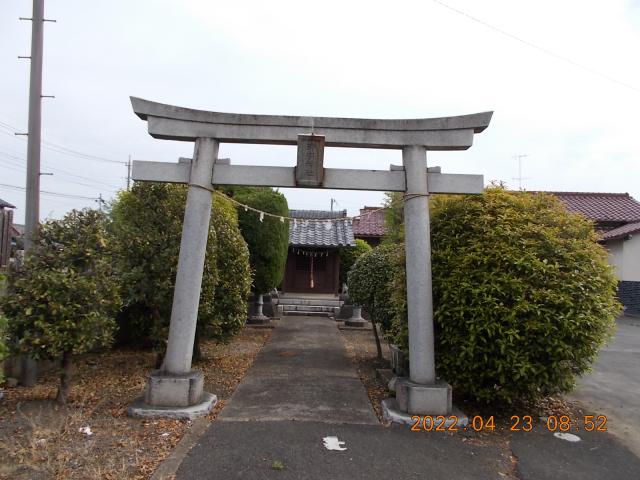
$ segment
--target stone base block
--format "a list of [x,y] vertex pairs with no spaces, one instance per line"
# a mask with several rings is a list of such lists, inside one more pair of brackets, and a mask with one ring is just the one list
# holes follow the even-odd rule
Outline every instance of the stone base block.
[[184,419],[193,419],[207,415],[217,403],[217,396],[204,391],[201,397],[201,401],[197,404],[185,407],[167,407],[153,406],[146,404],[143,398],[138,399],[131,404],[128,409],[128,415],[137,418],[161,418]]
[[[391,398],[382,400],[381,404],[383,420],[386,422],[409,425],[415,425],[415,416],[407,413],[400,410],[397,402],[395,398]],[[453,406],[450,415],[446,416],[444,422],[441,426],[441,419],[435,419],[435,415],[432,415],[432,422],[435,421],[435,425],[441,428],[448,428],[456,422],[456,428],[463,429],[468,425],[469,421],[467,416],[459,409]],[[421,424],[417,427],[425,429],[432,429],[433,425],[429,425],[429,421],[425,420],[426,426]]]
[[450,415],[452,408],[452,388],[448,383],[438,380],[433,384],[427,385],[411,382],[407,377],[401,377],[397,379],[395,386],[397,403],[400,410],[411,415]]
[[261,316],[253,316],[248,318],[247,323],[247,324],[254,325],[265,325],[270,323],[271,319],[272,318],[263,315]]
[[348,319],[344,321],[344,325],[348,327],[357,327],[364,328],[368,326],[370,324],[364,319],[355,319],[357,320],[352,319]]
[[156,407],[187,407],[201,403],[202,399],[204,379],[202,372],[193,370],[185,374],[174,374],[162,371],[155,371],[151,373],[148,379],[147,389],[145,393],[144,402],[148,405]]

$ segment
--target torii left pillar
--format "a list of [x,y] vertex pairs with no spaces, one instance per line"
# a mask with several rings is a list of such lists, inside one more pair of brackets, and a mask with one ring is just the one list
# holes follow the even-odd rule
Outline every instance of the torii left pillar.
[[213,138],[197,138],[194,154],[191,164],[173,301],[167,349],[162,368],[151,373],[143,401],[137,401],[129,407],[129,415],[140,417],[152,417],[163,416],[179,418],[194,418],[210,411],[217,401],[217,396],[203,391],[204,378],[202,372],[191,369],[192,358],[198,311],[212,203],[212,174],[217,156],[219,143]]

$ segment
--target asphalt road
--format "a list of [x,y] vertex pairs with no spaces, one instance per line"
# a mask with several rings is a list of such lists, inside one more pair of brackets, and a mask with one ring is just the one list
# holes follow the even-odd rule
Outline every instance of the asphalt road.
[[[606,415],[608,419],[607,426],[608,430],[613,433],[631,450],[640,457],[640,318],[623,317],[618,320],[618,328],[613,341],[602,349],[592,372],[581,379],[577,390],[569,397],[579,401],[589,410],[596,415]],[[640,473],[636,478],[640,478]]]

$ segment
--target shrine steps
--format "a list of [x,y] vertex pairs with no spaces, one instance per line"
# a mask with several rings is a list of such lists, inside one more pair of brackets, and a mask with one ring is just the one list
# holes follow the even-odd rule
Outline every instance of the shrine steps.
[[320,316],[325,317],[337,317],[344,302],[340,300],[335,296],[328,295],[308,294],[285,294],[278,297],[277,309],[280,315]]

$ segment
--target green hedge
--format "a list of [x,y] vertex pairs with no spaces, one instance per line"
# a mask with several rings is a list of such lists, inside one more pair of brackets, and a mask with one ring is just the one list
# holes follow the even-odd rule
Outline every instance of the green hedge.
[[[431,228],[436,360],[438,374],[454,385],[457,393],[484,402],[511,402],[571,390],[578,375],[588,371],[599,350],[612,334],[620,307],[615,297],[617,283],[605,249],[599,245],[592,224],[583,217],[568,213],[561,203],[551,195],[510,192],[494,186],[481,195],[461,197],[443,196],[432,201]],[[393,265],[397,270],[393,299],[395,316],[390,333],[406,349],[406,309],[404,273],[404,262],[401,258]]]
[[[119,339],[121,343],[148,343],[162,351],[168,334],[187,190],[185,186],[145,182],[134,184],[131,191],[121,192],[112,209],[112,238],[116,247],[118,268],[124,307],[119,319],[120,328]],[[229,201],[214,196],[206,253],[198,316],[198,335],[205,333],[220,341],[237,332],[246,317],[246,299],[251,278],[249,268],[247,248],[238,228],[237,217]]]
[[382,331],[385,332],[389,330],[391,320],[394,314],[394,306],[391,301],[391,296],[393,292],[393,281],[398,272],[395,267],[397,254],[397,247],[393,245],[380,245],[360,256],[349,272],[348,277],[349,298],[353,303],[363,306],[370,315],[372,321],[381,325]]
[[212,319],[208,324],[209,336],[218,339],[224,339],[238,332],[245,323],[247,316],[247,299],[250,293],[251,283],[251,274],[249,260],[249,251],[238,226],[238,221],[236,209],[230,201],[215,194],[213,209],[215,221],[212,220],[216,235],[217,244],[216,257],[216,265],[218,273],[218,281],[215,288],[215,306]]
[[361,239],[355,239],[355,246],[351,247],[342,247],[339,251],[339,258],[340,264],[339,277],[340,285],[347,282],[349,272],[357,260],[364,254],[372,250],[372,247],[365,241]]
[[[259,214],[253,211],[238,207],[239,227],[250,251],[250,263],[253,274],[253,289],[255,294],[264,294],[279,286],[284,276],[289,244],[289,222],[266,216],[261,220]],[[285,217],[289,216],[288,203],[283,194],[270,188],[245,188],[230,189],[230,194],[238,201],[258,210]]]

